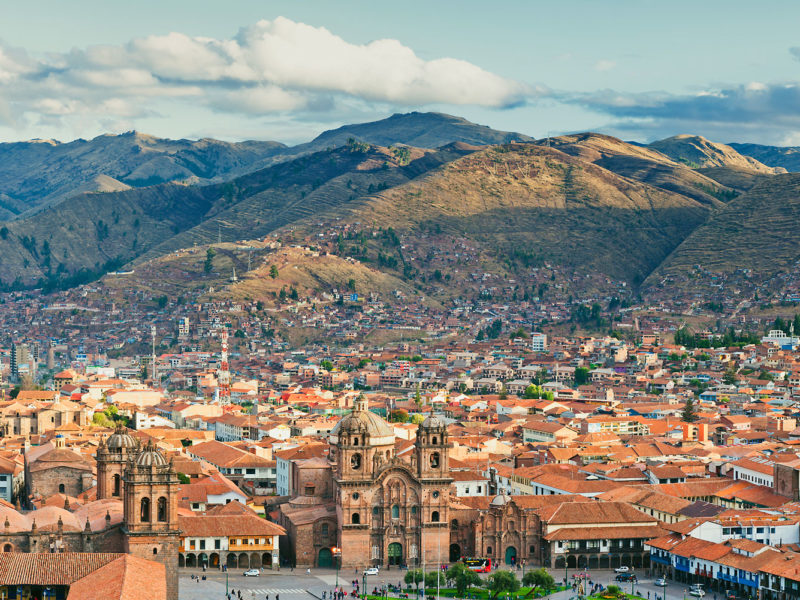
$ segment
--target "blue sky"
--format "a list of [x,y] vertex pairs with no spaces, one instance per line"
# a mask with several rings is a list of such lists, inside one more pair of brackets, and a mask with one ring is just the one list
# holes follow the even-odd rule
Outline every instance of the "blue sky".
[[325,129],[413,110],[435,110],[460,115],[476,122],[538,136],[591,129],[642,142],[681,133],[699,133],[717,141],[800,144],[800,2],[602,0],[381,2],[296,0],[292,2],[175,0],[128,3],[91,0],[47,1],[5,4],[0,21],[0,141],[39,137],[65,140],[133,129],[165,137],[215,137],[225,139],[274,139],[288,143],[304,142]]

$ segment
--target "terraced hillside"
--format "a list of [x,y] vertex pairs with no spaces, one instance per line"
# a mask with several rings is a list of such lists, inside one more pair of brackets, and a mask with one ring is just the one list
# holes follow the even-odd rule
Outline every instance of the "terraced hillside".
[[762,179],[748,191],[711,216],[708,222],[699,227],[671,254],[651,277],[650,282],[666,274],[687,272],[694,265],[702,265],[706,270],[723,273],[748,268],[765,277],[789,268],[800,258],[800,246],[796,242],[797,223],[800,218],[800,174],[777,175]]
[[600,272],[633,282],[641,281],[687,236],[708,217],[712,207],[689,197],[620,176],[606,169],[553,148],[528,144],[510,144],[481,150],[445,164],[428,174],[399,187],[358,199],[293,225],[300,232],[312,232],[318,219],[339,219],[375,227],[391,226],[399,232],[413,236],[416,232],[435,228],[443,233],[476,241],[500,261],[530,265],[544,261]]

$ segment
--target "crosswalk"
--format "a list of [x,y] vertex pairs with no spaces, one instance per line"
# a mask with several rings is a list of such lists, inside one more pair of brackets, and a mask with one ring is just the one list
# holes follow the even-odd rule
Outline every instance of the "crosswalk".
[[246,591],[264,595],[268,594],[273,597],[276,594],[305,594],[307,593],[305,589],[297,588],[288,588],[280,589],[270,588],[260,589],[250,588]]

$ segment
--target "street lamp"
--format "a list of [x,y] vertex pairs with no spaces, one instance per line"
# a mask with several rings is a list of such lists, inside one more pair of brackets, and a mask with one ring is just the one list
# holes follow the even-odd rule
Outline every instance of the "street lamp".
[[367,573],[365,569],[362,580],[363,582],[363,590],[364,598],[366,598],[367,592]]
[[336,583],[335,588],[338,589],[338,579],[340,564],[340,559],[342,551],[340,547],[332,547],[332,553],[333,557],[336,564]]
[[662,591],[662,600],[664,600],[666,599],[665,592],[666,585],[667,585],[665,577],[662,577],[662,585],[661,583]]

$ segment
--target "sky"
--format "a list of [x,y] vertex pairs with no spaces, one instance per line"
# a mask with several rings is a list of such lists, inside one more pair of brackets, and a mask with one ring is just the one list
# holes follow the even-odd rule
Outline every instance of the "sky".
[[672,0],[491,0],[406,0],[399,2],[348,0],[166,0],[127,3],[96,0],[5,2],[0,10],[0,142],[39,138],[65,141],[133,130],[169,138],[267,139],[292,144],[306,142],[323,131],[343,124],[377,120],[398,112],[437,111],[461,116],[481,124],[538,137],[591,130],[643,142],[685,133],[702,135],[716,141],[800,145],[800,3],[796,0]]

